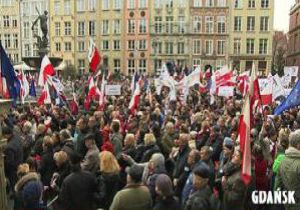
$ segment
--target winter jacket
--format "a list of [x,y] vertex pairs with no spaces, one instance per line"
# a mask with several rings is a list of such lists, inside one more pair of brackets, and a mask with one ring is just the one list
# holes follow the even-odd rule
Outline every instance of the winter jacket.
[[180,205],[179,201],[172,196],[171,197],[163,198],[158,198],[154,207],[153,210],[180,210],[182,209]]
[[119,133],[114,133],[112,134],[110,139],[112,144],[113,144],[114,154],[117,159],[119,159],[121,156],[122,150],[123,140],[123,136]]
[[50,183],[52,176],[56,169],[56,165],[54,160],[53,157],[53,153],[52,149],[49,149],[43,153],[41,159],[39,170],[39,172],[41,175],[41,180],[44,186],[50,186]]
[[147,181],[147,185],[151,194],[152,200],[154,201],[156,200],[156,196],[155,185],[157,177],[161,174],[165,174],[167,173],[164,165],[161,165],[154,169],[154,170],[148,178]]
[[190,196],[185,206],[185,210],[213,210],[212,207],[212,192],[209,186],[207,186],[202,189],[196,191],[192,194]]
[[276,189],[280,188],[281,190],[294,191],[295,191],[294,197],[295,199],[296,205],[285,205],[285,209],[288,210],[296,210],[300,209],[300,179],[299,181],[300,173],[300,151],[297,149],[293,147],[289,147],[285,152],[286,156],[285,158],[280,165],[280,166],[277,177],[277,186],[275,186]]
[[145,186],[138,184],[129,184],[122,190],[117,193],[113,200],[113,202],[110,207],[110,210],[151,210],[152,208],[152,202],[151,195],[148,188]]
[[162,142],[161,140],[162,149],[161,147],[163,154],[166,156],[164,157],[168,157],[172,149],[173,146],[174,148],[174,141],[176,137],[176,135],[174,132],[173,134],[165,133],[162,137]]
[[99,168],[99,149],[98,149],[95,144],[93,148],[88,150],[85,156],[83,161],[81,162],[81,166],[82,170],[86,170],[91,172],[91,173],[95,174],[96,172]]

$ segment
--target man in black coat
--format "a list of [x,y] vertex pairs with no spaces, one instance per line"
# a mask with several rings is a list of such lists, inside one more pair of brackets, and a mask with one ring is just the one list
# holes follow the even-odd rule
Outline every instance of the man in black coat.
[[98,146],[99,151],[100,149],[103,144],[103,142],[102,137],[100,132],[100,128],[99,124],[97,124],[96,118],[93,116],[92,115],[89,119],[88,124],[89,133],[92,133],[94,136],[95,141],[97,148]]
[[14,186],[17,180],[17,169],[18,165],[22,163],[23,159],[23,149],[20,137],[14,134],[12,128],[5,126],[2,129],[2,131],[3,137],[7,139],[7,144],[5,149],[4,152],[5,157],[4,158],[4,164],[5,174],[8,179],[9,179],[11,186]]
[[96,179],[90,172],[86,171],[82,171],[80,167],[80,162],[81,158],[79,154],[74,153],[70,156],[70,160],[72,172],[69,176],[66,177],[62,184],[61,190],[58,197],[58,202],[61,209],[82,210],[96,210],[95,200],[95,196],[97,192],[97,183]]

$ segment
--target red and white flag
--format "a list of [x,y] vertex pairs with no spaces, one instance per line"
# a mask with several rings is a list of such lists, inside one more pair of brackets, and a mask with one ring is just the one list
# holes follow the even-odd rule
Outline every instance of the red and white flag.
[[21,69],[19,73],[17,73],[17,77],[20,83],[20,95],[21,103],[24,104],[26,96],[27,97],[29,93],[29,84],[25,75],[22,69]]
[[39,106],[46,104],[51,104],[51,99],[49,91],[48,83],[45,83],[44,88],[37,102]]
[[104,108],[105,102],[105,86],[107,82],[105,79],[105,77],[103,74],[102,78],[101,87],[100,94],[101,92],[99,99],[99,104],[100,108]]
[[53,76],[55,75],[55,71],[54,68],[51,63],[48,57],[45,55],[42,61],[41,66],[41,67],[38,80],[38,85],[42,87],[44,86],[47,80],[48,75],[49,76]]
[[261,110],[261,98],[259,85],[257,73],[255,67],[255,66],[253,63],[250,79],[250,84],[249,88],[250,98],[250,105],[251,119],[251,123],[253,123],[253,116],[255,112]]
[[237,77],[236,79],[238,83],[238,88],[241,94],[244,96],[248,93],[249,89],[249,71],[247,71],[243,73],[238,76]]
[[93,98],[97,95],[97,91],[96,86],[94,82],[94,79],[91,75],[91,78],[90,76],[88,80],[89,86],[89,90],[84,102],[84,107],[87,111],[90,107],[90,103]]
[[270,105],[272,102],[272,96],[273,78],[271,74],[268,78],[260,79],[258,80],[259,84],[261,99],[262,106],[263,105]]
[[92,38],[90,41],[90,45],[88,55],[89,64],[91,72],[95,73],[97,70],[99,66],[101,61],[101,57],[99,51],[96,46],[97,45],[93,42]]
[[76,96],[75,92],[74,94],[73,92],[73,99],[70,103],[70,108],[71,112],[73,115],[77,115],[79,110],[78,102]]
[[131,112],[131,114],[133,114],[139,103],[140,89],[141,80],[140,78],[136,86],[132,96],[129,104],[129,108]]

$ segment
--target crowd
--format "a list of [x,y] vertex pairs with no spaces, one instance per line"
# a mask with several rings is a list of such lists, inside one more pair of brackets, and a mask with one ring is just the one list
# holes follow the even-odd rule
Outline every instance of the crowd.
[[79,114],[74,115],[66,107],[25,105],[17,108],[5,115],[1,115],[2,134],[8,141],[4,152],[5,158],[4,166],[7,179],[7,192],[10,199],[14,200],[14,208],[19,210],[36,209],[47,209],[70,210],[90,210],[99,209],[122,210],[235,210],[284,209],[282,205],[259,205],[252,202],[251,195],[255,190],[264,191],[282,189],[295,191],[296,205],[286,205],[285,209],[300,209],[300,130],[300,110],[296,108],[286,111],[283,115],[270,117],[276,104],[264,108],[262,113],[258,112],[254,117],[254,126],[251,131],[252,165],[252,180],[247,186],[241,178],[242,155],[238,140],[238,125],[244,98],[236,91],[235,96],[227,99],[219,97],[215,97],[215,103],[211,105],[209,93],[200,93],[197,86],[191,88],[186,103],[180,99],[169,102],[168,97],[168,88],[164,88],[159,96],[152,87],[152,98],[145,89],[141,92],[139,105],[134,115],[128,109],[131,93],[129,79],[122,82],[122,96],[108,96],[105,109],[98,111],[96,102],[87,112],[82,108],[83,100],[80,100]]

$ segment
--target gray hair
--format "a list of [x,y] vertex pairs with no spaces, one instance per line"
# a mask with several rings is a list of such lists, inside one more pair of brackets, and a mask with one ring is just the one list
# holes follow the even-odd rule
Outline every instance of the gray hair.
[[300,143],[300,129],[299,129],[295,131],[290,134],[289,139],[290,146],[295,147],[297,147]]

